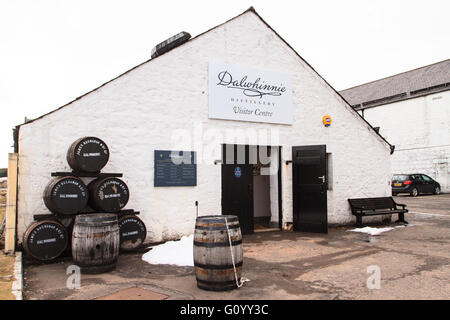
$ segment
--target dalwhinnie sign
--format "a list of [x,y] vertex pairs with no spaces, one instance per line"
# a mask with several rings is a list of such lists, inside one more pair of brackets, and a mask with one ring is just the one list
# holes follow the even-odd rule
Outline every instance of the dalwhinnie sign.
[[[218,77],[219,79],[218,85],[226,86],[227,88],[240,89],[243,91],[243,94],[249,97],[257,97],[262,98],[264,95],[281,96],[282,93],[286,91],[286,89],[283,85],[278,87],[274,85],[264,84],[258,84],[261,78],[257,78],[254,82],[247,82],[247,75],[242,77],[240,81],[234,80],[231,74],[227,70],[219,73]],[[264,91],[267,90],[267,92]]]
[[228,65],[220,63],[209,63],[209,118],[258,122],[285,124],[292,124],[292,93],[290,77],[288,75],[267,71],[258,70]]

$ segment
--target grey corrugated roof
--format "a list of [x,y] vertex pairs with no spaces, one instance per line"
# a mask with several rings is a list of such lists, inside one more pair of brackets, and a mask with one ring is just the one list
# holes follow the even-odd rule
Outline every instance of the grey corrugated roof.
[[432,92],[436,92],[446,90],[450,90],[450,58],[443,61],[402,73],[378,80],[340,91],[339,93],[346,99],[348,103],[358,109],[366,107],[371,107],[392,102],[406,99]]

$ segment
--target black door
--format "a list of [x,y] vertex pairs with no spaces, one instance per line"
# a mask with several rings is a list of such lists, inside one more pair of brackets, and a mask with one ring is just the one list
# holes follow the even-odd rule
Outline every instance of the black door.
[[294,230],[299,231],[308,232],[327,233],[327,193],[326,170],[326,145],[317,145],[315,146],[301,146],[292,148],[293,182],[293,222]]
[[[249,146],[244,146],[228,145],[224,145],[222,155],[222,215],[234,215],[238,217],[242,234],[250,234],[254,232],[253,215],[253,165],[249,161]],[[227,149],[234,154],[227,157]],[[237,154],[242,151],[245,154]]]

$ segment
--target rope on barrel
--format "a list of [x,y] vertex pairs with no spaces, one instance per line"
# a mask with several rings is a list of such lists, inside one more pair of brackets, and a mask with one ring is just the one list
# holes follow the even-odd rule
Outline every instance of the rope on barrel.
[[237,276],[237,272],[236,270],[234,254],[232,248],[232,243],[229,229],[228,224],[228,222],[226,217],[224,217],[227,231],[229,243],[230,250],[232,261],[234,272],[236,284],[238,288],[241,288],[245,282],[251,281],[249,279],[241,276],[241,278],[240,283]]

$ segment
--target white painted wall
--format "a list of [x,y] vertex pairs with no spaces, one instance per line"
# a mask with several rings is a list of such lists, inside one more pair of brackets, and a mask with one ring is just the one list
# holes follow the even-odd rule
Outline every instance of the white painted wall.
[[364,110],[364,116],[374,127],[379,126],[381,135],[385,137],[390,143],[395,145],[395,151],[391,159],[393,173],[424,173],[435,179],[440,183],[443,192],[450,192],[450,92],[446,91],[417,98],[371,108]]
[[[198,165],[198,185],[194,187],[153,187],[153,153],[155,149],[173,149],[172,134],[178,129],[193,128],[191,136],[176,145],[176,149],[194,150],[201,154],[207,152],[198,138],[202,132],[213,129],[224,134],[227,129],[278,129],[282,151],[282,191],[283,223],[292,221],[292,165],[284,162],[291,159],[291,147],[297,145],[327,144],[327,152],[333,153],[333,190],[328,192],[328,220],[331,225],[351,223],[356,221],[350,212],[347,197],[389,196],[391,192],[389,184],[390,176],[389,147],[373,131],[331,88],[252,12],[250,11],[196,38],[166,54],[140,66],[58,111],[21,127],[19,139],[19,178],[18,227],[19,243],[26,228],[32,223],[33,215],[48,213],[42,200],[42,194],[52,171],[69,171],[65,158],[67,149],[73,141],[82,136],[98,136],[109,145],[111,156],[104,172],[122,172],[130,190],[130,200],[127,207],[139,211],[148,231],[147,242],[175,239],[193,232],[196,212],[195,201],[199,200],[199,215],[221,214],[221,167],[212,163],[220,157],[220,143],[247,143],[255,146],[256,142],[242,136],[238,142],[226,137],[216,142],[217,152],[204,163]],[[292,75],[294,115],[294,125],[280,125],[208,119],[208,61],[217,61],[286,73]],[[331,127],[324,128],[321,117],[326,114],[334,118]]]

